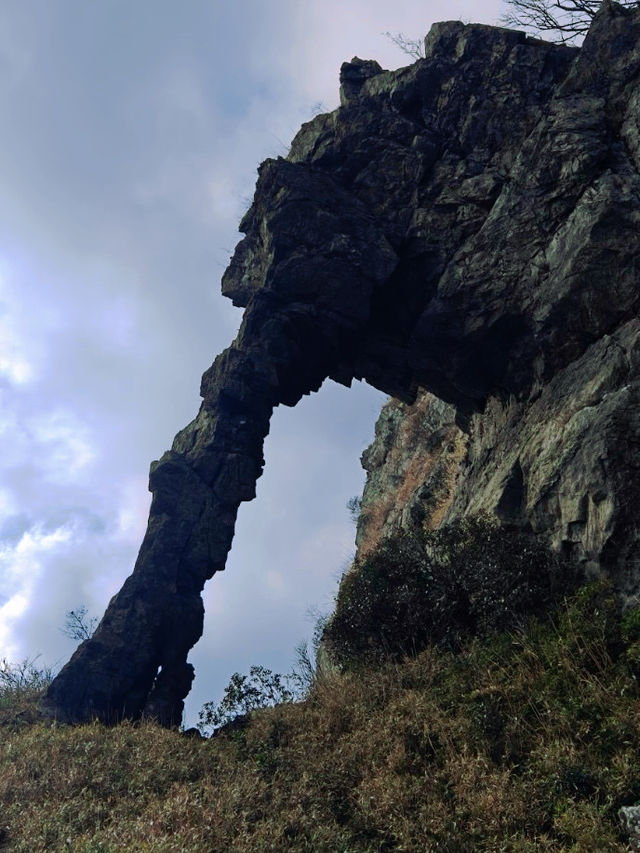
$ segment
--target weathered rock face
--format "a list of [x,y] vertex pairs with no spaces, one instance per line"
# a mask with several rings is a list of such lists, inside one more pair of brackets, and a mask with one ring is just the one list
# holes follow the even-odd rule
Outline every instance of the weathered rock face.
[[361,457],[367,476],[358,522],[356,541],[359,557],[363,557],[378,546],[383,539],[401,530],[410,531],[415,528],[436,529],[448,515],[467,451],[468,435],[455,424],[455,407],[441,401],[428,392],[420,391],[413,406],[393,399],[386,403],[377,422],[374,442]]
[[[253,498],[273,406],[294,404],[329,377],[346,384],[360,377],[409,405],[422,387],[439,398],[421,396],[418,410],[441,431],[442,449],[415,449],[423,468],[395,459],[402,497],[381,514],[378,527],[405,510],[433,521],[483,506],[514,526],[531,528],[578,557],[603,566],[637,587],[638,533],[634,518],[640,424],[636,399],[639,393],[640,14],[615,6],[601,10],[581,50],[549,45],[508,30],[451,22],[434,26],[426,39],[427,58],[393,73],[357,59],[342,67],[342,108],[302,126],[286,159],[268,160],[261,166],[254,203],[240,225],[245,234],[223,279],[223,292],[246,309],[238,337],[203,377],[201,411],[151,471],[152,504],[149,525],[134,571],[111,602],[93,638],[82,645],[52,684],[45,701],[48,712],[68,720],[136,718],[149,713],[167,725],[177,722],[194,673],[186,657],[202,631],[201,587],[226,561],[239,502]],[[431,511],[416,491],[431,478],[441,484]],[[410,443],[407,427],[392,427]]]

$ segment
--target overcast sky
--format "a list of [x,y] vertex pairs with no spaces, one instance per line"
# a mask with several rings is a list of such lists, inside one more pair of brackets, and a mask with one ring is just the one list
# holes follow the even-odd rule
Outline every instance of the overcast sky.
[[[339,64],[357,54],[393,69],[410,61],[382,35],[387,31],[422,38],[434,21],[454,18],[495,24],[500,11],[500,0],[237,0],[233,3],[211,0],[2,0],[0,7],[0,409],[0,655],[14,661],[40,654],[42,663],[63,664],[75,645],[60,632],[67,611],[83,604],[98,617],[131,570],[146,525],[148,468],[199,409],[199,376],[235,335],[241,314],[219,295],[220,278],[239,236],[236,226],[252,195],[257,166],[264,157],[284,155],[300,122],[337,106]],[[362,487],[361,452],[370,441],[383,394],[361,385],[350,390],[328,384],[294,409],[277,409],[266,447],[266,469],[254,503],[242,505],[228,567],[207,585],[205,635],[190,657],[198,675],[186,709],[192,725],[204,700],[220,698],[231,674],[255,662],[285,672],[294,660],[294,646],[312,631],[308,609],[329,610],[338,578],[353,553],[354,528],[345,505]]]

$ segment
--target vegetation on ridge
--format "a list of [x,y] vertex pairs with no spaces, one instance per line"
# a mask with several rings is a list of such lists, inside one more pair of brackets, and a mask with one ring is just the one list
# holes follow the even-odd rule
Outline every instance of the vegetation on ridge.
[[575,565],[560,559],[532,536],[512,531],[508,533],[495,522],[484,516],[471,516],[430,532],[415,531],[401,533],[382,542],[376,551],[356,561],[342,579],[336,599],[335,612],[325,627],[323,641],[333,657],[346,667],[359,667],[363,664],[414,654],[434,642],[454,649],[466,638],[519,627],[532,616],[545,614],[567,593],[576,589],[580,573]]
[[461,636],[451,647],[431,643],[414,656],[382,658],[345,671],[319,674],[306,700],[257,711],[205,741],[147,723],[106,728],[98,724],[74,727],[34,723],[9,686],[0,686],[0,848],[18,851],[208,851],[298,851],[360,853],[383,851],[573,851],[620,851],[628,849],[618,827],[617,809],[640,801],[640,689],[640,608],[622,614],[610,585],[602,581],[580,588],[557,608],[552,618],[533,619],[507,631],[493,631],[482,637]]

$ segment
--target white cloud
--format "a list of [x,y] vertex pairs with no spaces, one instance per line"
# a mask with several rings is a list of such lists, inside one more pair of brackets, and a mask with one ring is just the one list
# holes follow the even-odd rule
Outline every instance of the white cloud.
[[15,512],[16,505],[12,494],[6,489],[0,488],[0,520],[2,520],[8,516]]
[[27,383],[32,379],[33,373],[32,366],[23,358],[19,354],[18,349],[7,328],[0,321],[0,374],[4,375],[9,381],[16,385],[22,385]]
[[0,375],[14,385],[23,385],[28,383],[33,379],[34,371],[25,351],[26,348],[19,331],[20,322],[9,304],[10,298],[6,276],[0,269]]
[[150,505],[150,495],[147,488],[147,479],[140,478],[128,478],[121,487],[119,499],[117,503],[118,509],[117,531],[121,538],[135,546],[139,546],[145,533]]
[[212,121],[211,105],[206,96],[198,69],[192,62],[183,62],[166,69],[165,78],[158,87],[156,94],[156,112],[161,118],[166,130],[174,122],[178,121],[187,122],[209,128]]
[[92,446],[87,429],[72,412],[62,410],[56,410],[41,416],[37,416],[31,420],[31,433],[41,455],[41,472],[46,479],[61,484],[78,479],[82,475],[86,475],[86,469],[95,460],[95,452]]
[[20,619],[24,618],[36,592],[48,557],[71,540],[72,532],[68,527],[62,527],[48,533],[38,528],[26,532],[15,546],[8,545],[0,546],[0,599],[4,602],[0,608],[0,646],[3,658],[14,659],[24,657],[15,636],[15,628]]

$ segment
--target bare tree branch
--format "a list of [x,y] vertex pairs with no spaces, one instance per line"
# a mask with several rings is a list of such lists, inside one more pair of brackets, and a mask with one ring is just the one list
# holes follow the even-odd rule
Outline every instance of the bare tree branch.
[[393,34],[387,31],[383,34],[404,53],[415,59],[420,59],[424,58],[424,44],[422,39],[409,39],[402,33]]
[[88,608],[84,605],[82,605],[75,610],[71,610],[66,613],[65,624],[61,631],[68,637],[73,640],[80,642],[90,639],[94,632],[98,621],[97,617],[88,617]]
[[[549,38],[553,41],[565,44],[574,44],[586,34],[593,19],[603,3],[610,0],[505,0],[509,10],[503,15],[502,20],[506,25],[523,28],[535,34]],[[640,6],[639,0],[620,0],[618,5],[629,8]]]

